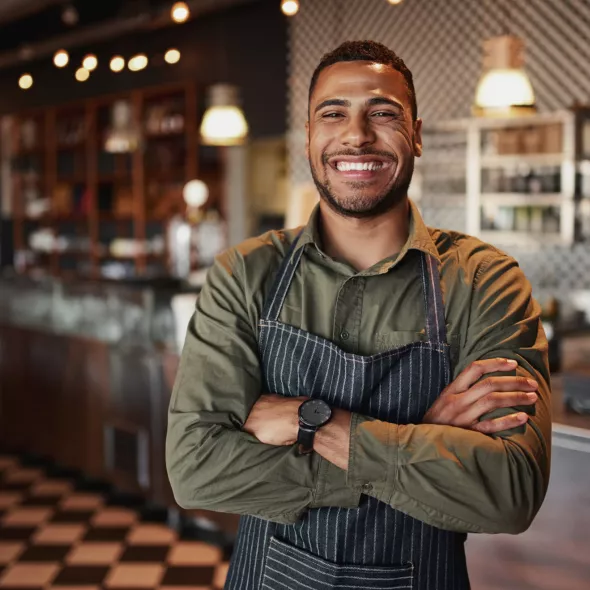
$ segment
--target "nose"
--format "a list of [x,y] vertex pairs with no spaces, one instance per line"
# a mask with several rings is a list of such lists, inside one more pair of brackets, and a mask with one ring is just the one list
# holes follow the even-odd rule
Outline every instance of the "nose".
[[360,115],[349,117],[345,127],[342,132],[341,139],[342,144],[350,147],[359,148],[369,145],[375,142],[375,133],[366,117]]

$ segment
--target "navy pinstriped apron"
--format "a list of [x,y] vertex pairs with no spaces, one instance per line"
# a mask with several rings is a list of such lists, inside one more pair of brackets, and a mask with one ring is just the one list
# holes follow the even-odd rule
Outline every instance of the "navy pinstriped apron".
[[[251,516],[242,517],[225,588],[229,590],[308,590],[355,589],[468,590],[469,586],[464,549],[465,535],[440,530],[408,516],[363,493],[358,508],[348,509],[334,507],[311,509],[295,525],[282,525]],[[371,356],[362,356],[344,352],[332,342],[278,321],[281,309],[304,249],[295,250],[298,237],[283,261],[265,304],[260,325],[259,344],[267,392],[290,396],[304,396],[324,399],[329,405],[397,424],[420,423],[427,410],[450,381],[451,373],[446,333],[444,307],[437,262],[433,257],[421,252],[421,272],[426,314],[426,341],[420,341]]]

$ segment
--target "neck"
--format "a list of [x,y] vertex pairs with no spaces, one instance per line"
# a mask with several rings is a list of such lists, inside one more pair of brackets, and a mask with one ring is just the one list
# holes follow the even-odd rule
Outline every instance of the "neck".
[[320,201],[320,229],[324,251],[332,258],[346,262],[358,271],[366,270],[382,260],[400,252],[408,239],[409,233],[409,203],[407,199],[403,199],[399,204],[386,213],[374,218],[359,219],[340,215],[332,210],[324,201]]

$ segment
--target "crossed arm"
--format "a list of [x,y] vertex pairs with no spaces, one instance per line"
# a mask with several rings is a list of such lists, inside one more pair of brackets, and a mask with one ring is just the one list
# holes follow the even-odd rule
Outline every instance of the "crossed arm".
[[[537,339],[542,339],[536,303],[520,307],[514,329],[494,326],[494,319],[481,310],[479,320],[490,327],[482,339],[485,349],[468,350],[463,361],[467,368],[444,393],[426,417],[428,424],[396,425],[336,409],[334,420],[318,434],[314,454],[304,457],[296,456],[294,441],[299,400],[263,396],[256,340],[249,323],[228,304],[228,296],[243,300],[241,289],[220,265],[211,270],[189,330],[170,408],[167,447],[168,472],[177,501],[184,507],[255,515],[280,522],[295,522],[306,509],[322,506],[355,507],[362,493],[368,493],[414,517],[441,528],[466,532],[520,532],[528,527],[543,500],[548,481],[550,426],[548,381],[544,356],[537,352]],[[534,415],[525,417],[514,406],[527,406],[526,393],[538,395]],[[270,440],[264,432],[275,422],[288,437],[285,441]],[[240,369],[238,378],[227,381],[224,371],[228,361]],[[492,359],[500,356],[518,361],[516,370]],[[489,378],[478,381],[487,366]],[[525,378],[534,378],[536,386],[527,384]]]

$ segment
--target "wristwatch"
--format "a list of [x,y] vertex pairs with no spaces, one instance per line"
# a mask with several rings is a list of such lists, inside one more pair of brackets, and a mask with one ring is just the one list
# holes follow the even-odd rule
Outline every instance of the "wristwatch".
[[318,429],[328,423],[332,415],[332,411],[329,405],[321,399],[309,399],[302,403],[299,408],[299,430],[297,442],[298,446],[298,453],[301,455],[306,455],[313,452],[314,438]]

